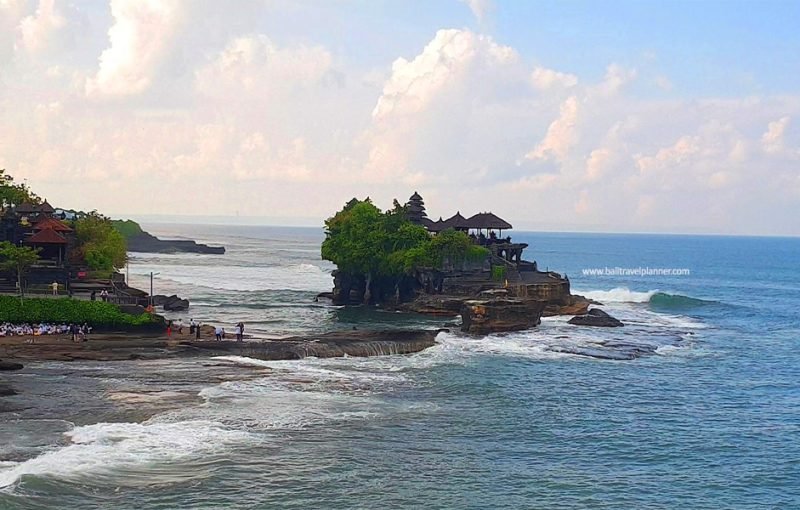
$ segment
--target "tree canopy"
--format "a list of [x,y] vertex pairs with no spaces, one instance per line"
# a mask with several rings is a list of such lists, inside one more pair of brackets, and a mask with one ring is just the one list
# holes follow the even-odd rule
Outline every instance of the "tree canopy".
[[0,207],[6,207],[12,205],[18,205],[25,202],[37,204],[42,200],[34,193],[24,183],[20,184],[16,183],[11,175],[7,174],[5,169],[0,169]]
[[79,219],[74,222],[77,240],[76,255],[85,262],[90,269],[97,270],[111,270],[123,267],[127,260],[127,244],[124,237],[114,228],[110,219],[96,213],[91,213]]
[[22,276],[27,270],[31,266],[37,262],[39,258],[38,253],[39,249],[22,246],[16,246],[8,241],[0,242],[0,270],[12,272],[17,276],[17,284],[21,293],[23,291],[22,282]]
[[383,212],[368,199],[361,201],[354,198],[345,205],[342,210],[326,220],[326,238],[322,244],[322,258],[335,263],[340,270],[369,276],[400,276],[421,268],[431,268],[446,269],[458,266],[465,260],[481,260],[488,254],[488,250],[475,245],[465,233],[452,230],[445,231],[432,237],[425,228],[408,221],[405,208],[395,200],[393,209]]

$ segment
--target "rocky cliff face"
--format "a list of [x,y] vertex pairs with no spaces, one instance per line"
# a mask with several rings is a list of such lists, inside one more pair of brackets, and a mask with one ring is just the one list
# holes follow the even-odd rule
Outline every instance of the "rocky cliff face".
[[162,240],[146,232],[141,233],[127,238],[128,251],[150,253],[170,253],[183,252],[207,254],[225,254],[225,248],[205,245],[192,240]]
[[461,309],[462,325],[462,331],[477,334],[485,334],[497,332],[516,331],[532,328],[539,325],[542,312],[546,304],[545,302],[510,298],[491,298],[493,299],[468,300],[464,302]]

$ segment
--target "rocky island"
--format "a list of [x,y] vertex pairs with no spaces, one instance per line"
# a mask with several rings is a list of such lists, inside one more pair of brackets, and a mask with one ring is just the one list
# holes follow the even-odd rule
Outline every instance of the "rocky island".
[[428,218],[422,197],[416,191],[403,206],[396,201],[392,209],[382,213],[370,200],[351,200],[335,215],[326,221],[326,238],[322,245],[322,257],[337,264],[332,292],[321,294],[339,305],[375,305],[390,309],[437,315],[462,316],[462,331],[476,334],[527,329],[538,325],[542,316],[561,315],[586,315],[593,301],[571,293],[569,279],[556,272],[539,270],[536,262],[522,259],[528,244],[514,242],[510,236],[502,237],[513,225],[489,212],[476,214],[467,219],[458,212],[448,219],[433,221]]

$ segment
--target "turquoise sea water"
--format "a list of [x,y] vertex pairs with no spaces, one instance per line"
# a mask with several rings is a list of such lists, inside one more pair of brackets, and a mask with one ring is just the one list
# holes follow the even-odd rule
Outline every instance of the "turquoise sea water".
[[[436,347],[414,355],[375,358],[270,362],[237,358],[110,363],[39,363],[6,377],[21,394],[6,400],[0,418],[0,508],[692,508],[800,508],[800,239],[775,238],[516,233],[515,239],[531,243],[526,257],[569,276],[574,290],[606,303],[605,309],[627,323],[615,330],[572,327],[562,318],[546,319],[538,330],[479,338],[443,333]],[[370,310],[347,310],[313,302],[314,295],[329,286],[331,266],[318,259],[318,230],[174,225],[151,228],[156,234],[182,235],[227,245],[225,257],[135,255],[130,270],[134,282],[156,270],[156,290],[189,296],[193,307],[182,317],[231,324],[244,319],[254,334],[269,336],[374,324],[386,327],[452,322]],[[555,352],[567,346],[607,348],[617,342],[655,346],[655,355],[628,361],[611,361]],[[692,273],[684,276],[587,276],[583,268],[686,268]]]

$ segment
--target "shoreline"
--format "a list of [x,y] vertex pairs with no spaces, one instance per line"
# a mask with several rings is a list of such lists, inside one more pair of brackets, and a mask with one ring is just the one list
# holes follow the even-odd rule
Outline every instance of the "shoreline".
[[173,333],[168,339],[165,334],[117,332],[92,334],[86,342],[73,342],[68,335],[36,336],[20,336],[0,338],[0,360],[22,363],[49,361],[114,361],[194,357],[224,355],[237,355],[268,360],[287,360],[308,357],[335,357],[350,356],[361,357],[396,354],[408,354],[421,351],[434,345],[436,335],[443,330],[351,330],[291,337],[271,340],[253,339],[237,342],[234,338],[218,341],[212,338],[196,340],[194,335]]

